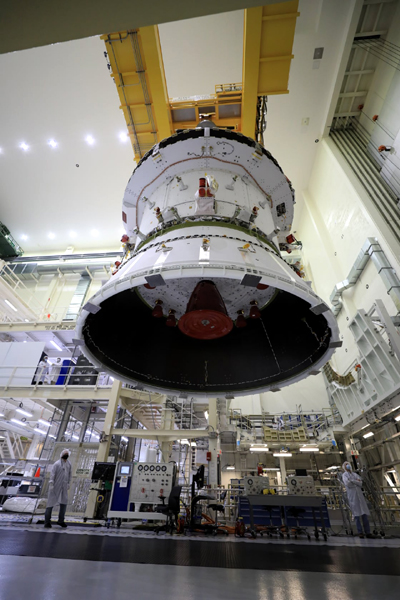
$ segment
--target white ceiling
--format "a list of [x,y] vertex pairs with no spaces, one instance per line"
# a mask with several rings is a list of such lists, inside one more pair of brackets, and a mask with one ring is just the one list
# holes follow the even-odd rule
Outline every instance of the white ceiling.
[[[3,83],[0,99],[0,193],[1,219],[28,254],[63,252],[70,244],[78,251],[118,249],[122,228],[120,217],[123,192],[133,167],[133,154],[129,143],[122,143],[118,136],[126,129],[115,88],[107,70],[103,43],[97,37],[4,55],[0,56],[0,76]],[[346,24],[354,3],[347,0],[301,0],[297,23],[288,95],[270,97],[268,103],[268,124],[265,138],[266,146],[276,157],[297,191],[297,221],[301,208],[301,190],[306,188],[316,149],[315,139],[322,136],[346,32]],[[216,84],[241,81],[243,34],[243,11],[161,25],[160,31],[168,88],[170,97],[212,93]],[[313,69],[313,49],[319,46],[326,48],[318,69]],[[84,140],[89,133],[96,141],[91,147]],[[53,150],[47,143],[54,138],[60,146]],[[300,125],[303,117],[311,118],[308,126]],[[26,153],[18,146],[23,142],[30,146]]]

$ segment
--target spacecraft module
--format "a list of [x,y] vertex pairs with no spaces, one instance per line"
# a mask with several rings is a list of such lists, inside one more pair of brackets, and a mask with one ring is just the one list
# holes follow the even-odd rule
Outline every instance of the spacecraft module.
[[253,140],[235,131],[217,128],[211,121],[203,121],[196,129],[180,132],[160,142],[141,159],[129,180],[123,200],[122,217],[125,229],[126,254],[111,278],[82,309],[77,325],[77,332],[85,355],[94,365],[136,388],[163,393],[209,397],[243,395],[278,389],[317,372],[341,343],[334,314],[304,280],[281,258],[281,249],[290,250],[295,240],[291,232],[295,194],[291,184],[272,155]]

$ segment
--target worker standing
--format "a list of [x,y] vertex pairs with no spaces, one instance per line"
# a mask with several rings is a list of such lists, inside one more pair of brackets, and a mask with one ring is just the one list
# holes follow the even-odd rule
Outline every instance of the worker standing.
[[371,538],[375,537],[371,534],[368,517],[370,514],[362,489],[362,479],[358,474],[353,472],[350,463],[346,461],[343,464],[344,475],[343,473],[343,482],[346,488],[348,501],[352,513],[354,517],[359,535],[360,538],[364,538],[364,533],[367,538]]
[[60,460],[56,461],[52,468],[49,483],[49,495],[45,515],[45,522],[44,527],[48,528],[52,528],[51,521],[52,510],[56,503],[60,505],[58,521],[57,524],[64,528],[67,527],[65,520],[65,516],[68,499],[68,491],[71,479],[71,464],[68,459],[70,455],[70,451],[68,449],[64,449],[60,455]]

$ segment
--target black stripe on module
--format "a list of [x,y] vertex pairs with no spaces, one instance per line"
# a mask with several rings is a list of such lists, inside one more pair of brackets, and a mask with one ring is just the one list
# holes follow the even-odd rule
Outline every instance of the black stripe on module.
[[370,548],[321,545],[307,545],[256,543],[244,543],[196,541],[153,538],[149,539],[142,538],[61,534],[49,532],[9,531],[1,531],[0,555],[28,556],[64,559],[129,563],[245,569],[365,574],[400,576],[399,550],[395,548]]

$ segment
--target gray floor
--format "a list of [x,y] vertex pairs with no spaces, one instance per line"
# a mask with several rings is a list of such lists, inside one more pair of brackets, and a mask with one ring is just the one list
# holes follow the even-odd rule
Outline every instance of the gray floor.
[[19,600],[24,597],[33,600],[109,600],[114,597],[120,600],[154,600],[158,598],[166,600],[210,600],[226,598],[230,600],[288,600],[377,600],[399,599],[400,577],[271,571],[216,569],[197,567],[163,566],[67,560],[17,556],[0,556],[0,600]]

